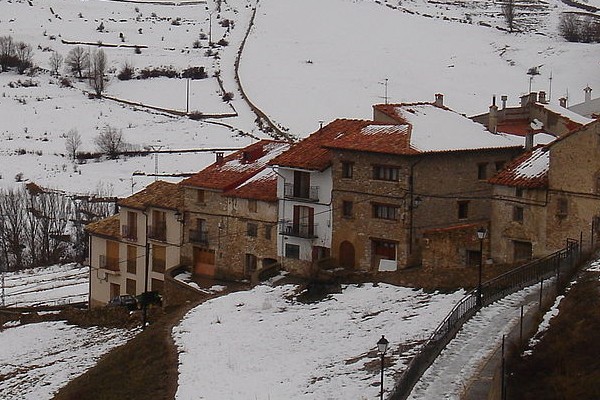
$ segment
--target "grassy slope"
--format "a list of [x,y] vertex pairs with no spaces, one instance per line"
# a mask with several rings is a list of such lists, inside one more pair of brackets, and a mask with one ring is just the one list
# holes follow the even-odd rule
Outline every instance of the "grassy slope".
[[600,341],[597,340],[600,329],[600,272],[586,272],[570,290],[560,304],[559,313],[552,321],[550,327],[529,357],[512,360],[507,392],[509,399],[535,399],[575,399],[579,400],[592,399],[600,399]]

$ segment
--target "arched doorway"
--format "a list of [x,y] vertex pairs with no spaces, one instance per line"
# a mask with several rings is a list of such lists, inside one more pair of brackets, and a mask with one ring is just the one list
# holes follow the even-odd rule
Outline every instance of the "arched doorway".
[[355,249],[352,243],[348,241],[343,241],[340,245],[339,250],[339,254],[340,266],[345,269],[355,269]]

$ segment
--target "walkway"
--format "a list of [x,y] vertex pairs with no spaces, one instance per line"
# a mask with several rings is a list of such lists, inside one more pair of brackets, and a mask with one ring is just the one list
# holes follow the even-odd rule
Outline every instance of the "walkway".
[[503,335],[516,334],[516,340],[519,340],[519,322],[522,304],[526,314],[537,309],[539,297],[539,285],[535,285],[511,295],[483,309],[468,321],[444,350],[415,386],[409,398],[413,400],[438,399],[461,399],[470,400],[499,399],[499,390],[492,390],[492,383],[494,375],[500,366],[502,339]]

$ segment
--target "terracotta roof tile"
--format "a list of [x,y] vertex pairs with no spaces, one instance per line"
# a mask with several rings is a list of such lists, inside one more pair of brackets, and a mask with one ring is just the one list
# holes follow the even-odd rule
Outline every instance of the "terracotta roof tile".
[[273,158],[276,157],[290,147],[290,143],[267,140],[262,140],[249,146],[226,157],[222,161],[212,164],[203,170],[184,180],[180,184],[184,186],[188,186],[225,191],[233,189],[249,179],[264,169]]
[[149,207],[155,207],[167,209],[177,210],[182,207],[182,188],[177,184],[161,181],[155,181],[139,192],[118,201],[118,205],[120,206],[143,210]]
[[89,224],[84,228],[93,235],[109,237],[119,240],[121,238],[120,223],[120,218],[118,214]]
[[286,152],[271,160],[270,164],[285,167],[298,168],[312,170],[323,171],[331,165],[331,156],[329,150],[324,146],[332,142],[336,137],[345,135],[348,132],[374,123],[370,121],[343,119],[337,119],[320,129],[301,141],[295,144]]
[[410,141],[411,127],[405,124],[401,125],[392,125],[381,123],[372,122],[367,125],[361,124],[346,132],[346,134],[338,136],[324,146],[330,148],[371,152],[378,153],[404,155],[417,154],[420,152],[410,147]]
[[497,174],[487,182],[498,185],[511,186],[523,188],[543,188],[548,187],[549,151],[549,146],[542,146],[524,153],[509,163]]
[[248,181],[236,188],[226,192],[224,196],[236,197],[248,199],[253,199],[268,202],[277,202],[277,175],[271,170],[264,170],[263,172],[258,174]]

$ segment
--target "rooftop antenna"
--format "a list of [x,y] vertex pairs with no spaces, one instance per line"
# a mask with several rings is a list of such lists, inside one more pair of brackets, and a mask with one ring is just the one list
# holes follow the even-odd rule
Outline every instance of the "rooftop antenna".
[[553,77],[552,75],[552,71],[550,72],[549,81],[549,88],[548,97],[548,101],[549,103],[551,99],[552,87],[552,81]]
[[383,82],[379,82],[379,83],[384,85],[384,97],[385,104],[388,104],[388,78],[385,78]]
[[155,182],[158,178],[159,162],[159,153],[158,153],[162,147],[163,146],[152,145],[150,146],[149,146],[155,153],[154,152],[155,168]]

